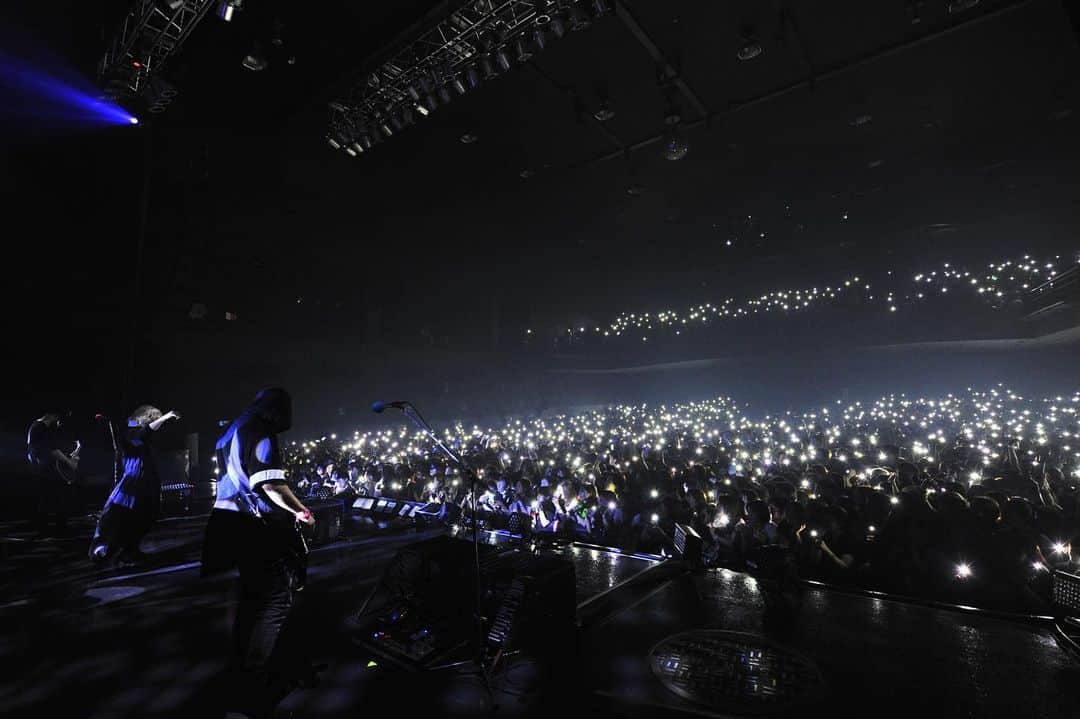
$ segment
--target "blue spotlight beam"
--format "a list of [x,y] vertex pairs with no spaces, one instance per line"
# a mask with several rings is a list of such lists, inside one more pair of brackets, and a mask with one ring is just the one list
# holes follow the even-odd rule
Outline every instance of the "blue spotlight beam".
[[22,59],[0,52],[0,116],[31,118],[47,124],[84,127],[139,124],[139,120],[124,108],[104,98],[91,81],[75,74],[53,62],[51,70],[39,68]]

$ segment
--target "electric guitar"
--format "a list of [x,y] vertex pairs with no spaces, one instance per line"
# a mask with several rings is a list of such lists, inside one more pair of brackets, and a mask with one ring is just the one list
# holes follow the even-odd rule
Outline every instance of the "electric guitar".
[[259,498],[251,490],[237,494],[238,503],[247,503],[247,510],[265,527],[275,536],[274,543],[281,548],[287,561],[296,573],[297,591],[302,590],[306,582],[309,550],[305,533],[306,526],[297,519],[286,520],[284,511],[274,506],[268,514],[259,510]]
[[298,520],[294,522],[294,532],[289,545],[289,553],[297,575],[297,585],[296,590],[301,591],[304,587],[306,583],[309,550],[306,537],[304,533],[304,524]]
[[75,484],[78,476],[77,467],[79,459],[79,454],[81,450],[81,443],[76,439],[74,450],[70,454],[66,455],[76,465],[73,467],[59,459],[55,460],[54,467],[57,474],[69,485]]

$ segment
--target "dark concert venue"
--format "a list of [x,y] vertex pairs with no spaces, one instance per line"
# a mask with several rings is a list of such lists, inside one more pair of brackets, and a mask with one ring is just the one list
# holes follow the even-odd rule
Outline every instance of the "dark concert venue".
[[1080,517],[1080,3],[1058,0],[149,0],[6,2],[0,17],[0,140],[7,362],[0,426],[0,704],[4,717],[311,719],[326,717],[938,717],[1076,719],[1080,713]]

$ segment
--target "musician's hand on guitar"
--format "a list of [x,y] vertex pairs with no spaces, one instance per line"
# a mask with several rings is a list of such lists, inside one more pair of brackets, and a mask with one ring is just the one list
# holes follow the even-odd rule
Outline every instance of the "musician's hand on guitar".
[[305,508],[303,511],[299,511],[295,513],[296,520],[308,526],[313,526],[315,523],[315,519],[310,509]]

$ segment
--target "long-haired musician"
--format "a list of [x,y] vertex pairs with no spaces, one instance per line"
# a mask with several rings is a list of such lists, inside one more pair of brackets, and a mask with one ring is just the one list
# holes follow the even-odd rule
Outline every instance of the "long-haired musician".
[[302,587],[306,570],[306,546],[298,532],[299,524],[314,525],[313,513],[290,491],[277,436],[291,427],[292,407],[290,395],[280,387],[260,390],[253,402],[235,419],[215,446],[219,465],[224,471],[218,482],[216,500],[206,529],[202,571],[206,575],[238,568],[240,601],[235,619],[233,653],[230,664],[233,676],[228,708],[250,716],[266,716],[287,692],[300,669],[298,658],[278,649],[280,635],[294,603],[294,593]]

